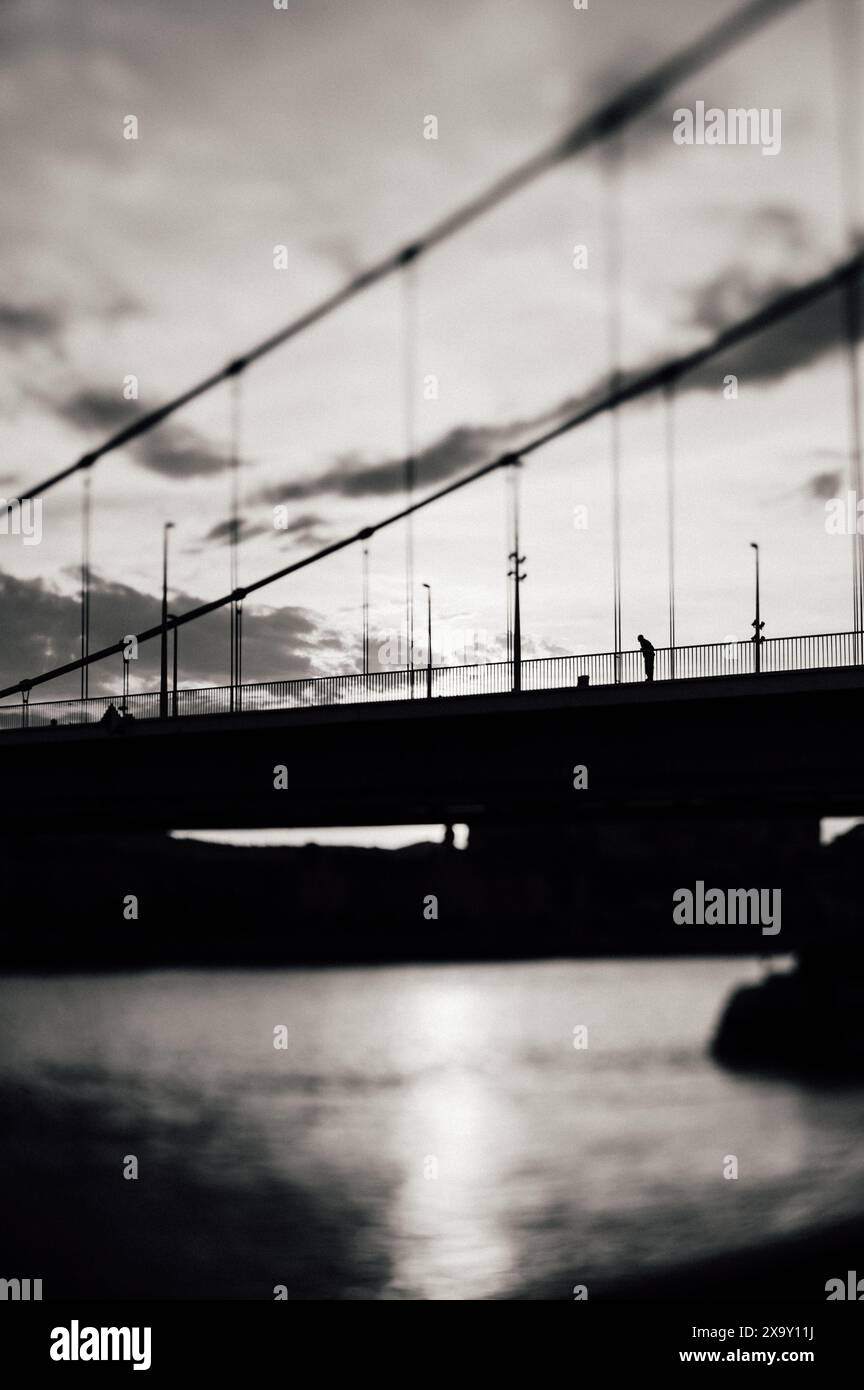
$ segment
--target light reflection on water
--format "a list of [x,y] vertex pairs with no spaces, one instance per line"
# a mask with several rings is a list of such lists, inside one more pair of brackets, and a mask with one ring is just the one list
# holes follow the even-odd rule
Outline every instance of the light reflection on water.
[[[791,1082],[730,1077],[706,1058],[705,1044],[730,988],[759,972],[747,961],[577,962],[270,972],[213,971],[0,981],[0,1083],[6,1095],[22,1080],[50,1119],[26,1134],[29,1167],[39,1171],[43,1191],[58,1179],[60,1151],[85,1203],[120,1150],[140,1153],[141,1204],[111,1212],[112,1229],[136,1268],[172,1269],[173,1296],[271,1297],[274,1283],[287,1283],[291,1297],[488,1298],[537,1291],[564,1296],[573,1284],[617,1278],[859,1212],[861,1167],[854,1138],[864,1116],[864,1092],[811,1090]],[[724,1155],[737,1154],[741,1176],[736,1183],[721,1177]],[[573,1049],[573,1028],[588,1025],[588,1050]],[[273,1048],[274,1027],[288,1027],[288,1049]],[[148,1180],[157,1206],[145,1218]]]

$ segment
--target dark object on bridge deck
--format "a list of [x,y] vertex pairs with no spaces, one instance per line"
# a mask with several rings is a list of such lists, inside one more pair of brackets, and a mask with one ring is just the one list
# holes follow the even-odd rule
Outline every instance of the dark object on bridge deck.
[[107,708],[99,721],[99,725],[105,728],[106,732],[113,734],[123,732],[126,725],[135,722],[135,716],[124,707],[118,710],[112,702]]
[[108,733],[113,733],[119,730],[122,725],[123,717],[113,703],[110,703],[99,721],[100,726],[103,726]]
[[653,681],[655,654],[655,649],[652,643],[640,633],[638,636],[638,642],[641,649],[645,665],[646,677],[646,681],[650,682]]
[[126,725],[136,722],[135,716],[124,706],[119,709],[111,702],[98,722],[110,734],[123,732]]
[[864,1073],[864,963],[859,954],[833,954],[826,950],[809,956],[806,952],[796,970],[770,975],[761,984],[738,988],[727,1004],[711,1047],[714,1058],[728,1067],[831,1079],[860,1079]]
[[582,688],[588,687],[590,683],[590,676],[586,673],[578,675],[577,682],[577,687]]

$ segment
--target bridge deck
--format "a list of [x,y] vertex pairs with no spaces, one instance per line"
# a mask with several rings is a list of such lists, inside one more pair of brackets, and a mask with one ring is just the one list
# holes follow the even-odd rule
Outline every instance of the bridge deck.
[[[204,716],[254,714],[328,707],[356,707],[371,704],[424,703],[429,695],[438,702],[468,696],[500,696],[514,691],[514,664],[509,661],[477,664],[318,677],[230,686],[181,689],[169,693],[169,716],[186,719]],[[657,649],[652,693],[666,690],[665,698],[686,684],[702,685],[708,680],[719,681],[731,691],[765,675],[858,669],[864,664],[864,633],[845,632],[776,638],[764,641],[759,652],[759,674],[753,642],[732,642]],[[521,693],[578,690],[580,700],[590,691],[602,690],[604,699],[618,689],[646,686],[644,664],[639,650],[532,659],[521,662]],[[0,706],[0,732],[68,725],[98,724],[111,703],[122,707],[138,721],[159,719],[160,695],[158,689],[130,694],[124,701],[120,693],[81,700],[28,701]]]
[[[640,815],[858,815],[864,806],[864,742],[860,737],[864,668],[766,674],[602,688],[582,688],[250,712],[122,723],[114,735],[95,725],[8,732],[2,739],[0,825],[4,832],[90,830],[416,824],[460,821],[520,824]],[[575,789],[573,771],[577,764],[589,769],[587,787]]]

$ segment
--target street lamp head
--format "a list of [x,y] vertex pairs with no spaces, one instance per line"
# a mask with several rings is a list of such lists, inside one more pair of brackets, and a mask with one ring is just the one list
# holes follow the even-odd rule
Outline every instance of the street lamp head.
[[749,543],[751,547],[758,551],[759,547],[758,543],[754,542]]
[[431,592],[431,585],[427,583],[423,582],[422,586]]

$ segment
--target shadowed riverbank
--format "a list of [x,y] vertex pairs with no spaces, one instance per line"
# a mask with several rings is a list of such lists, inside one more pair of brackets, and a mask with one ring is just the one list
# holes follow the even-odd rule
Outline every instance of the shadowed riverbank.
[[[240,847],[153,836],[7,838],[0,850],[4,884],[4,916],[0,934],[0,971],[147,968],[162,965],[292,965],[585,957],[788,953],[803,943],[857,942],[861,835],[853,832],[827,847],[819,844],[817,822],[784,822],[606,824],[533,832],[526,829],[472,829],[467,850],[425,842],[399,850],[318,846],[267,848]],[[672,921],[673,892],[698,880],[724,887],[755,884],[782,889],[782,932],[766,936],[758,926],[679,926]]]
[[708,1302],[763,1301],[826,1302],[828,1280],[839,1277],[846,1283],[848,1270],[858,1270],[864,1277],[864,1217],[854,1220],[803,1232],[708,1259],[682,1263],[646,1277],[626,1277],[591,1290],[591,1296],[604,1299],[635,1300],[703,1300]]

